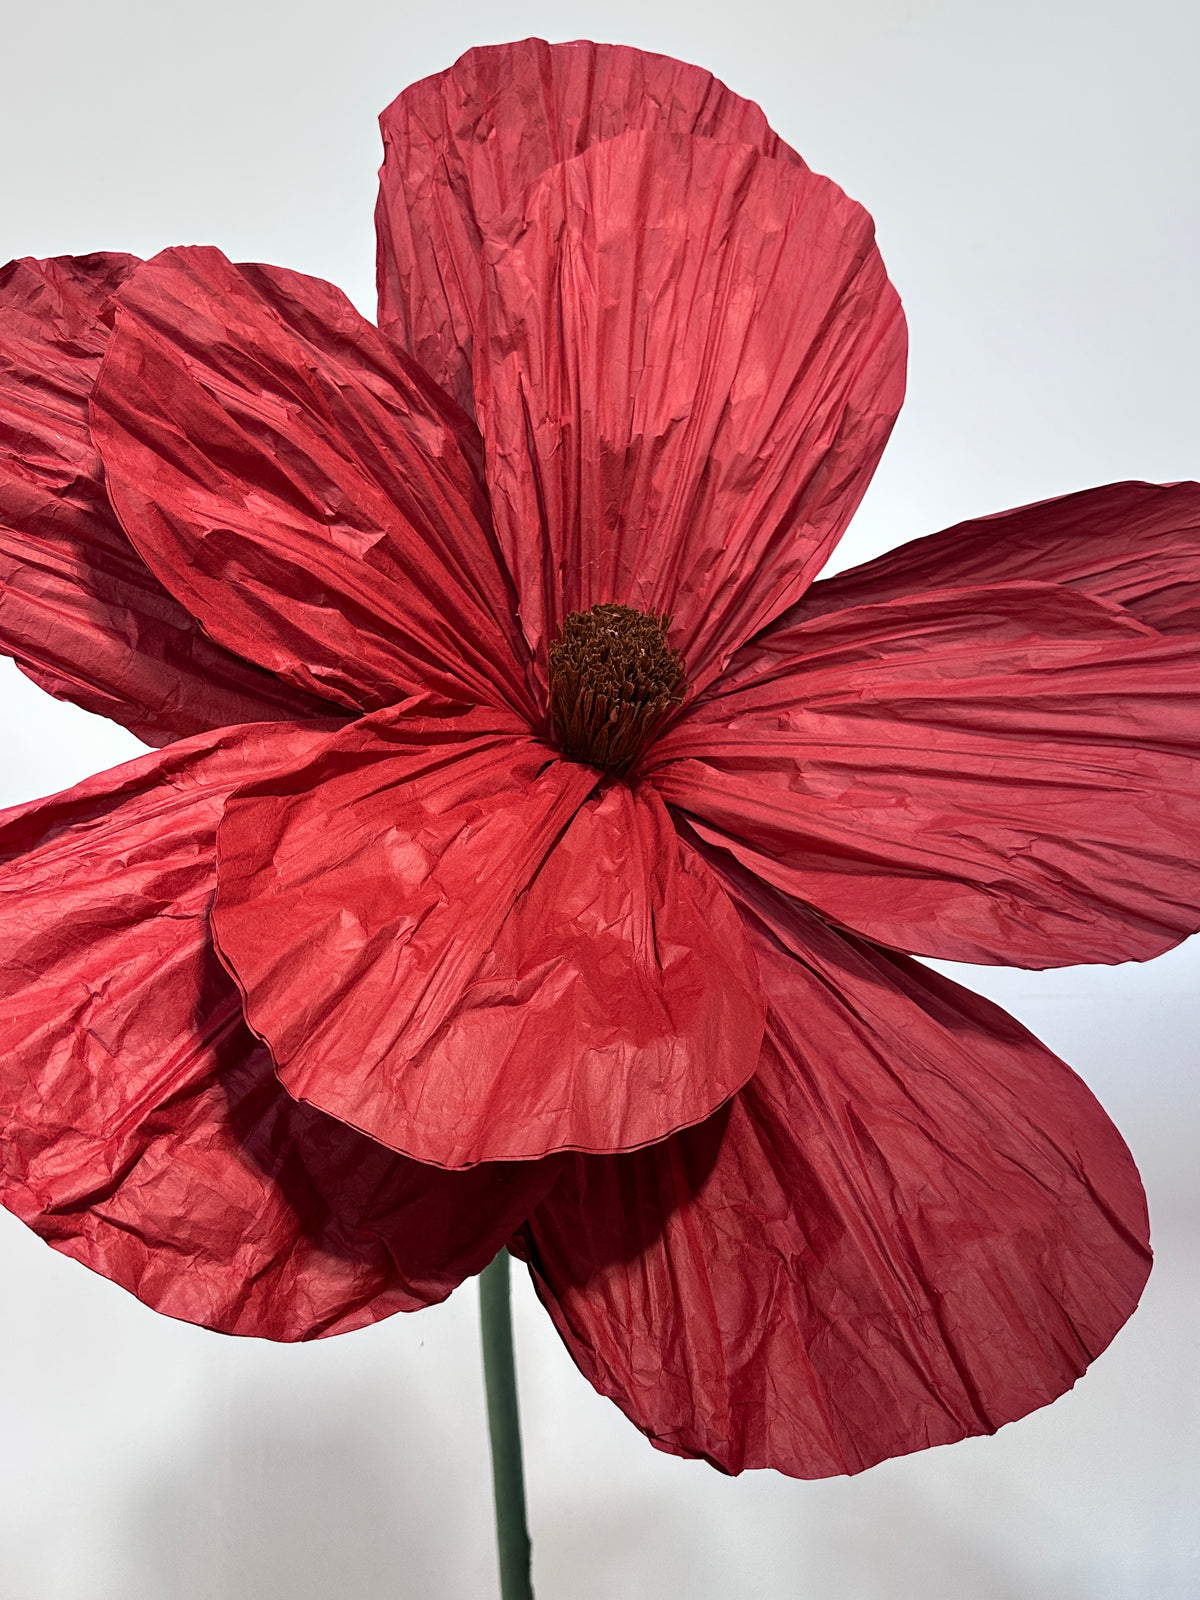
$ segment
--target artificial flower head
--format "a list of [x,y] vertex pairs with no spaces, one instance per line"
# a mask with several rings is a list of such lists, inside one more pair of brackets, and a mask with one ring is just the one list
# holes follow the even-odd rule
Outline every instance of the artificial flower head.
[[584,1374],[665,1451],[816,1477],[996,1428],[1066,1390],[1133,1311],[1150,1263],[1144,1198],[1129,1152],[1086,1086],[1017,1023],[910,956],[1041,966],[1150,958],[1200,927],[1200,488],[1121,483],[946,530],[833,579],[814,582],[866,489],[903,397],[905,325],[865,212],[773,135],[759,111],[698,69],[622,47],[527,42],[473,51],[383,113],[377,327],[327,283],[204,248],[13,263],[0,278],[0,643],[43,688],[119,721],[158,751],[1,818],[3,1200],[48,1241],[175,1317],[283,1341],[336,1333],[437,1302],[509,1244]]

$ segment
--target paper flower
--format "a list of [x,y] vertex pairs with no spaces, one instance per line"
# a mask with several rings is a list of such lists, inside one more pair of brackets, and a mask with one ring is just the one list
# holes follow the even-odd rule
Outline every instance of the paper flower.
[[1132,1311],[1149,1265],[1144,1203],[1133,1161],[1088,1089],[1012,1019],[899,953],[1036,966],[1152,957],[1200,926],[1196,486],[1115,485],[955,528],[813,585],[866,487],[902,398],[905,325],[864,212],[772,135],[758,110],[698,70],[625,48],[529,43],[472,52],[384,113],[377,330],[327,283],[200,248],[12,264],[0,290],[0,630],[5,648],[49,691],[114,718],[162,750],[3,817],[1,1076],[6,1117],[5,1202],[50,1242],[175,1317],[281,1340],[335,1333],[438,1300],[512,1239],[577,1364],[664,1450],[807,1476],[857,1470],[885,1456],[993,1429],[1065,1390]]

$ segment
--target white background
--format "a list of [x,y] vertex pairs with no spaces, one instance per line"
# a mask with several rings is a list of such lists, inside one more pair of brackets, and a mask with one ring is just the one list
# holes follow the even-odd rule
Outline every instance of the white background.
[[[2,0],[0,258],[214,242],[233,258],[273,261],[332,279],[371,315],[377,112],[407,83],[447,65],[469,45],[530,34],[624,41],[699,62],[763,106],[778,132],[869,207],[912,328],[910,400],[838,565],[963,518],[1118,478],[1200,477],[1197,293],[1200,24],[1192,1],[874,0],[458,4],[226,0],[195,4]],[[1159,1260],[1141,1310],[1071,1396],[999,1435],[883,1465],[857,1479],[805,1485],[765,1472],[736,1479],[659,1455],[575,1373],[530,1293],[519,1296],[518,1327],[539,1600],[1185,1600],[1200,1592],[1200,1458],[1196,1048],[1197,941],[1147,967],[1027,974],[963,968],[955,975],[1001,1000],[1080,1070],[1125,1132],[1147,1180]],[[473,1284],[437,1309],[302,1349],[230,1340],[158,1317],[0,1216],[0,1598],[16,1600],[484,1600],[496,1592]],[[42,695],[0,662],[1,804],[47,792],[136,753],[130,736]]]

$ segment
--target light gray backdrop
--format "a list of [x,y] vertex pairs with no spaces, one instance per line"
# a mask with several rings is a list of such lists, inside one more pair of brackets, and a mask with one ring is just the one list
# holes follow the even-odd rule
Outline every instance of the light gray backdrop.
[[[336,281],[371,315],[377,111],[405,84],[449,64],[468,45],[531,34],[625,41],[700,62],[762,105],[781,134],[871,209],[912,326],[911,398],[839,565],[972,515],[1127,476],[1164,480],[1200,475],[1197,175],[1200,32],[1191,0],[1007,0],[845,0],[454,4],[131,0],[3,0],[0,257],[216,243],[232,257],[285,264]],[[1195,943],[1147,967],[1026,974],[964,968],[955,975],[1000,999],[1081,1071],[1126,1133],[1146,1177],[1160,1258],[1141,1311],[1071,1396],[999,1435],[885,1465],[857,1479],[807,1485],[760,1472],[736,1480],[658,1454],[576,1375],[530,1293],[519,1296],[518,1327],[539,1595],[543,1600],[1177,1600],[1200,1593],[1197,1381],[1197,950]],[[433,1311],[304,1349],[230,1340],[157,1317],[120,1290],[55,1255],[6,1215],[0,1218],[0,1597],[10,1600],[482,1600],[496,1592],[473,1284]],[[3,804],[55,789],[137,752],[131,737],[43,696],[2,663]]]

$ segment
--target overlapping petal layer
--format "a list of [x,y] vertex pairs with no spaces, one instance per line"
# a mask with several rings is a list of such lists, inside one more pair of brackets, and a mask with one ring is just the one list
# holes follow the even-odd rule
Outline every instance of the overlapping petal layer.
[[766,155],[804,165],[770,129],[759,107],[733,94],[707,71],[661,56],[625,47],[579,41],[554,45],[531,39],[470,50],[450,69],[407,88],[379,118],[385,149],[377,208],[379,324],[470,412],[472,405],[472,346],[482,286],[482,253],[526,188],[549,167],[583,153],[590,145],[631,130],[658,131],[755,146]]
[[269,1044],[289,1092],[416,1159],[448,1167],[539,1156],[563,1148],[618,1149],[641,1145],[707,1116],[754,1071],[764,1012],[756,969],[735,913],[714,875],[677,836],[658,797],[614,783],[595,791],[596,771],[561,759],[502,714],[425,701],[406,704],[348,728],[293,773],[252,786],[230,801],[219,831],[219,892],[213,920],[219,947],[243,988],[248,1022]]
[[524,646],[513,615],[514,597],[491,533],[485,496],[476,475],[477,437],[471,424],[328,284],[280,268],[232,264],[213,248],[168,250],[128,278],[116,298],[116,323],[92,398],[92,429],[104,460],[109,494],[129,535],[148,564],[216,639],[292,683],[355,709],[373,709],[428,688],[534,712],[525,683]]
[[212,951],[207,919],[215,882],[214,832],[223,800],[238,784],[299,761],[327,736],[319,729],[265,725],[196,738],[0,818],[0,1089],[7,1132],[2,1176],[3,1202],[56,1248],[122,1284],[161,1312],[230,1332],[287,1340],[338,1332],[443,1299],[459,1281],[480,1269],[554,1179],[553,1163],[479,1168],[468,1174],[447,1174],[409,1162],[311,1108],[295,1105],[276,1080],[268,1052],[244,1027],[239,993]]
[[766,633],[755,642],[754,673],[691,711],[656,747],[650,780],[666,800],[689,814],[704,839],[726,849],[766,880],[874,940],[923,955],[1038,967],[1149,958],[1200,928],[1200,638],[1160,635],[1119,608],[1057,585],[1017,584],[947,591],[834,613]]
[[87,403],[109,335],[107,305],[138,262],[123,254],[12,262],[0,274],[0,645],[41,688],[121,723],[142,740],[155,745],[224,724],[329,715],[336,710],[214,644],[194,618],[163,588],[125,536],[109,504],[87,421]]
[[[966,522],[899,547],[863,565],[816,583],[777,626],[784,629],[818,614],[943,588],[1021,581],[1057,582],[1126,607],[1144,622],[1163,632],[1200,632],[1200,485],[1191,482],[1163,485],[1122,481]],[[753,641],[729,669],[735,682],[744,670],[753,673],[756,647]]]
[[728,1472],[767,1465],[803,1478],[859,1471],[886,1457],[991,1431],[1067,1390],[1133,1311],[1150,1264],[1144,1199],[1132,1160],[1101,1108],[1073,1073],[998,1008],[919,967],[843,936],[740,874],[730,889],[742,904],[770,1000],[761,1069],[725,1113],[652,1149],[618,1157],[577,1157],[529,1223],[524,1244],[542,1297],[579,1368],[664,1450],[705,1457]]
[[512,244],[490,247],[484,331],[476,346],[476,395],[497,532],[516,583],[524,632],[544,671],[544,648],[566,613],[613,601],[672,616],[671,644],[683,652],[694,689],[709,683],[739,644],[799,596],[839,538],[869,481],[903,395],[905,332],[899,301],[886,278],[866,213],[829,181],[746,146],[628,132],[552,169],[528,191]]

